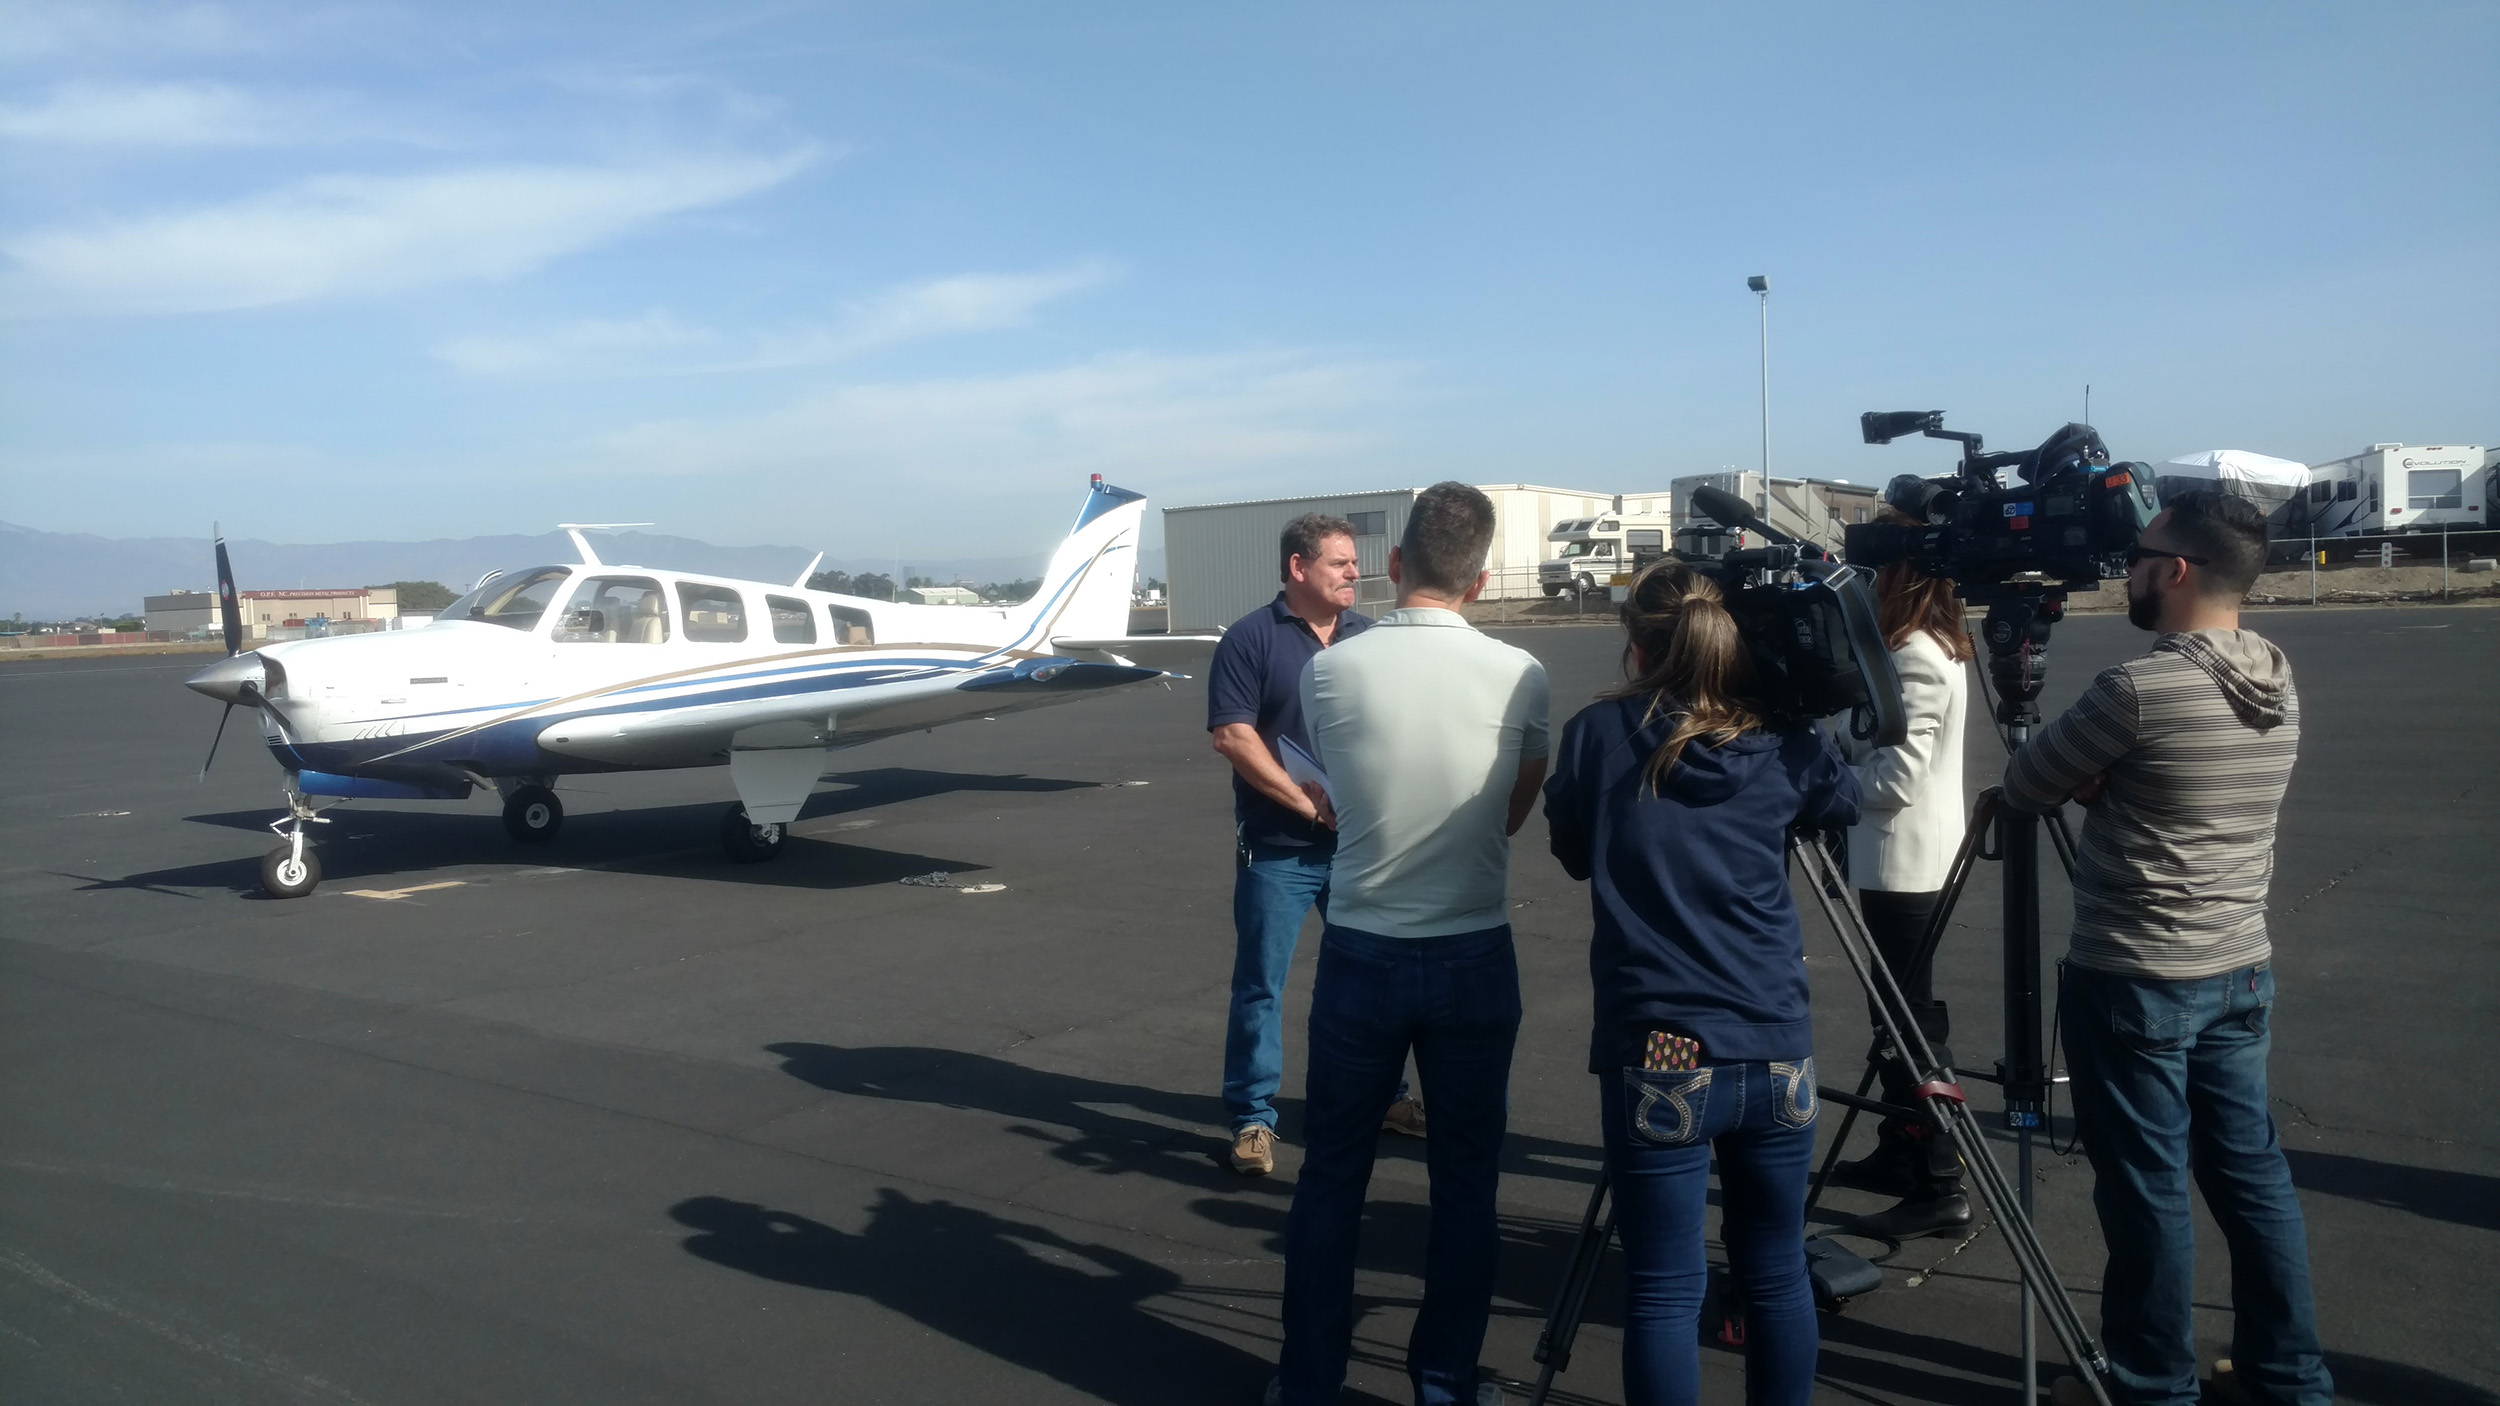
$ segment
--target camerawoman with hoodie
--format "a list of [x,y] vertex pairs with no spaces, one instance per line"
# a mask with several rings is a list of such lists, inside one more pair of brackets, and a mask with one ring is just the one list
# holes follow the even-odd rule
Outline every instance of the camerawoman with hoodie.
[[1599,1076],[1608,1173],[1617,1198],[1628,1282],[1624,1377],[1631,1406],[1698,1400],[1698,1317],[1708,1274],[1702,1245],[1711,1155],[1716,1149],[1722,1184],[1722,1237],[1748,1308],[1748,1400],[1772,1406],[1808,1401],[1819,1342],[1803,1247],[1803,1208],[1818,1110],[1802,934],[1787,875],[1786,837],[1791,827],[1842,828],[1858,818],[1858,780],[1830,740],[1813,724],[1774,725],[1747,700],[1754,685],[1745,645],[1716,584],[1669,556],[1636,576],[1623,607],[1626,681],[1574,717],[1564,730],[1544,797],[1553,851],[1569,873],[1591,885],[1594,1011],[1590,1069]]

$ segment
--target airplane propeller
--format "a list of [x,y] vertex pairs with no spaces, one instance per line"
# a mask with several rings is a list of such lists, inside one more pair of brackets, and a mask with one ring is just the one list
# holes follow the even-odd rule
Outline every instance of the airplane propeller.
[[[212,523],[218,591],[227,656],[229,660],[240,652],[243,637],[238,598],[227,548],[220,524]],[[236,701],[229,699],[222,710],[207,757],[198,778],[204,782],[222,740],[222,733]]]

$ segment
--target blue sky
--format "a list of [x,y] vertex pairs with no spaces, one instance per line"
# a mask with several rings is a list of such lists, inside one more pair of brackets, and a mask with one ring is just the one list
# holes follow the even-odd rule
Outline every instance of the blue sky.
[[0,14],[0,519],[123,537],[204,529],[299,541],[537,531],[558,520],[643,520],[708,540],[964,556],[1042,551],[1095,471],[1167,504],[1469,478],[1631,491],[1758,457],[1755,272],[1770,275],[1773,470],[1869,480],[1944,465],[1945,448],[1858,444],[1859,410],[1940,407],[2002,448],[2035,441],[2093,400],[2094,418],[2122,458],[2236,447],[2316,462],[2380,441],[2493,443],[2500,419],[2500,6],[1359,6],[24,4]]

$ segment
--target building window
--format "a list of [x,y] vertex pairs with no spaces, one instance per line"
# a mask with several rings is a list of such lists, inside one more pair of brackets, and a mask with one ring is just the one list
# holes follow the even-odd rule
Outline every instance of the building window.
[[1375,537],[1387,535],[1387,514],[1384,510],[1350,513],[1348,519],[1357,537],[1371,536]]
[[2408,475],[2408,506],[2413,509],[2458,508],[2462,506],[2461,475],[2459,470],[2444,469],[2440,470],[2413,470]]
[[805,602],[787,597],[767,596],[766,602],[772,622],[775,642],[787,644],[813,644],[817,635],[812,613]]
[[685,637],[692,642],[742,643],[748,635],[741,596],[729,587],[681,582],[677,587]]

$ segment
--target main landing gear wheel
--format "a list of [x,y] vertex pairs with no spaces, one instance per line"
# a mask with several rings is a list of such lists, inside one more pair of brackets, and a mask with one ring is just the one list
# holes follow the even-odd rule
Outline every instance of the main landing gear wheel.
[[263,860],[260,871],[260,881],[264,891],[274,898],[284,899],[304,897],[314,890],[323,875],[315,850],[291,841],[270,851]]
[[525,786],[516,790],[506,801],[503,812],[503,824],[514,840],[523,843],[536,843],[551,840],[561,829],[564,818],[563,806],[552,791],[542,786]]
[[778,857],[784,842],[786,827],[780,824],[750,824],[744,804],[733,804],[723,816],[721,824],[721,839],[725,854],[734,862],[751,863],[767,861]]

